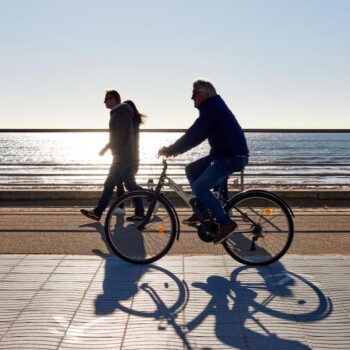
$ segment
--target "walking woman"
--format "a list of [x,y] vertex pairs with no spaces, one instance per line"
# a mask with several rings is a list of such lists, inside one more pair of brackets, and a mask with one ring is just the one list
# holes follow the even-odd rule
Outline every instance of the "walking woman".
[[[140,125],[144,123],[144,119],[147,118],[145,114],[139,112],[134,102],[130,100],[127,100],[122,103],[128,104],[132,109],[134,113],[133,123],[134,131],[134,159],[135,163],[132,169],[133,175],[135,177],[138,171],[139,165],[139,133]],[[125,193],[124,185],[123,181],[117,185],[117,196],[119,197]],[[125,214],[125,211],[123,207],[116,208],[116,214]],[[136,222],[139,218],[141,221],[142,217],[138,218],[136,214],[133,217],[126,218],[129,222],[133,218]]]

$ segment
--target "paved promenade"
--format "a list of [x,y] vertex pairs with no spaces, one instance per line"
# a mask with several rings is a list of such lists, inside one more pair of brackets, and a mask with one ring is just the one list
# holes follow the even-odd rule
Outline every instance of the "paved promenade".
[[[347,207],[295,208],[295,238],[288,254],[279,262],[267,267],[257,268],[240,265],[224,253],[223,248],[200,242],[195,231],[187,226],[181,226],[182,234],[168,255],[152,266],[134,266],[109,255],[104,241],[103,224],[90,221],[78,212],[83,203],[65,205],[3,206],[0,211],[0,349],[126,349],[250,349],[264,350],[317,349],[350,349],[350,211]],[[180,207],[180,217],[187,216],[188,212]]]
[[[76,254],[89,255],[97,252],[108,253],[104,239],[104,217],[100,223],[89,220],[80,214],[79,207],[89,207],[86,202],[78,205],[68,205],[26,206],[0,207],[0,253],[26,254],[30,253],[41,254]],[[342,207],[338,208],[334,207],[306,208],[294,207],[295,236],[289,253],[296,254],[350,254],[350,208]],[[226,253],[222,247],[202,242],[194,229],[186,225],[181,225],[181,236],[169,253],[170,255],[185,254],[183,255],[222,254]],[[178,208],[180,221],[185,217],[191,215],[187,208]]]
[[151,266],[135,266],[124,262],[115,257],[64,255],[0,255],[0,349],[127,349],[273,349],[280,350],[303,349],[350,349],[350,256],[339,255],[325,256],[289,255],[271,266],[260,268],[242,266],[226,255],[208,256],[168,256]]

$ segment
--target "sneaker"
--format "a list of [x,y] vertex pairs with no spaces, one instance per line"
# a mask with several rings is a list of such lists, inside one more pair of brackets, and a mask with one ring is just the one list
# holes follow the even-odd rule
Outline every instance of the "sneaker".
[[[183,220],[182,223],[185,224],[191,224],[200,223],[200,221],[197,215],[198,214],[193,213],[189,218]],[[203,213],[202,214],[204,218],[204,221],[209,221],[210,219],[210,214],[207,212]]]
[[127,216],[126,221],[133,222],[141,221],[145,219],[145,216],[134,215],[129,217],[128,218]]
[[114,211],[114,214],[117,215],[125,215],[125,213],[126,213],[124,208],[117,207]]
[[214,245],[221,243],[225,240],[233,233],[237,226],[237,225],[233,220],[232,222],[226,225],[221,225],[218,231],[217,235],[213,241]]
[[97,213],[93,210],[88,210],[82,209],[80,210],[81,214],[82,214],[87,217],[91,219],[96,221],[100,221],[101,215],[95,214]]

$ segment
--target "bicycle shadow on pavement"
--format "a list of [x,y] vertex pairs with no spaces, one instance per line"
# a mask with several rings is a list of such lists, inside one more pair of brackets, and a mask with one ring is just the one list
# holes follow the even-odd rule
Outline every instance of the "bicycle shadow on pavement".
[[[100,235],[109,253],[107,254],[94,248],[93,252],[105,260],[104,269],[104,276],[102,288],[103,292],[96,297],[95,302],[95,314],[98,316],[103,316],[111,314],[117,311],[121,311],[133,316],[149,319],[158,323],[157,330],[161,332],[166,330],[170,326],[187,347],[191,348],[186,338],[186,335],[183,330],[183,320],[179,315],[183,310],[188,302],[189,292],[186,282],[180,279],[176,274],[165,268],[153,264],[147,265],[137,265],[128,263],[116,257],[110,249],[105,236],[104,226],[102,224],[95,222],[83,226],[93,227]],[[155,221],[160,220],[155,217]]]
[[105,257],[105,273],[103,283],[103,293],[99,294],[95,300],[95,314],[99,316],[109,315],[116,311],[120,311],[134,317],[143,319],[142,324],[148,318],[152,323],[152,328],[161,333],[171,327],[184,344],[188,343],[184,332],[182,319],[179,315],[185,307],[189,297],[188,290],[186,283],[179,278],[173,273],[167,269],[156,265],[133,265],[113,257]]
[[[95,251],[99,255],[105,259],[102,293],[95,298],[95,314],[101,316],[118,311],[153,322],[159,331],[173,328],[178,338],[183,342],[185,349],[198,349],[198,337],[203,337],[203,330],[205,319],[214,317],[213,326],[213,336],[222,343],[238,349],[255,348],[293,349],[304,350],[310,347],[297,340],[300,335],[297,323],[311,323],[326,319],[332,312],[332,302],[308,277],[286,269],[281,262],[262,267],[253,267],[243,266],[236,268],[231,272],[230,279],[216,275],[209,276],[206,282],[193,282],[189,290],[187,284],[166,268],[155,265],[133,265],[114,257]],[[211,298],[199,313],[186,322],[179,316],[182,311],[185,316],[194,314],[191,308],[192,301],[198,306],[199,296],[198,291],[202,291]],[[286,324],[277,328],[284,334],[289,333],[294,335],[294,339],[286,339],[274,332],[278,323]],[[104,238],[104,230],[101,224],[93,223],[97,230]],[[211,336],[205,327],[205,339]],[[192,300],[190,296],[196,289],[196,297]],[[206,346],[201,349],[212,349]],[[282,332],[287,327],[288,332]]]
[[[192,286],[210,295],[211,299],[203,311],[186,325],[188,334],[192,333],[210,316],[215,316],[215,336],[222,342],[232,347],[240,349],[252,348],[271,349],[310,349],[307,345],[295,340],[285,339],[273,333],[280,319],[280,322],[287,321],[284,328],[278,327],[279,330],[290,327],[295,327],[291,331],[296,337],[300,336],[296,322],[308,323],[319,321],[328,317],[332,312],[332,302],[319,288],[305,277],[285,269],[281,263],[278,262],[270,266],[264,267],[252,267],[242,266],[232,271],[230,280],[220,276],[214,275],[209,277],[206,283],[194,282]],[[299,296],[298,289],[303,289]],[[299,298],[300,296],[309,298],[307,299]],[[305,293],[306,290],[312,293]]]

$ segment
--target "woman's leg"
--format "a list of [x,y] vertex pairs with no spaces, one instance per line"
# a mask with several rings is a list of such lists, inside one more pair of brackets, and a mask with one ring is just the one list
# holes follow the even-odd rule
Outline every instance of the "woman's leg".
[[[119,182],[121,183],[118,183],[117,188],[117,198],[118,198],[125,194],[125,191],[123,182]],[[124,204],[123,203],[118,207],[123,208],[124,208]]]
[[[134,166],[131,166],[127,169],[126,174],[124,178],[124,182],[125,186],[128,191],[134,191],[142,189],[141,187],[137,185],[135,178],[135,175],[137,171],[136,165],[132,165]],[[135,215],[140,216],[140,217],[144,216],[144,209],[142,201],[139,197],[134,200],[135,211]]]

